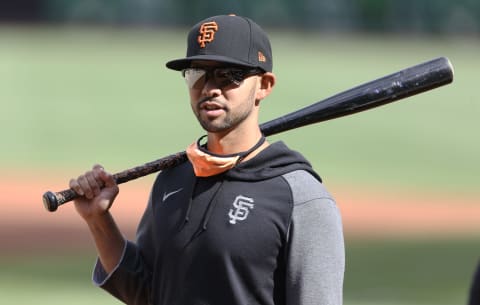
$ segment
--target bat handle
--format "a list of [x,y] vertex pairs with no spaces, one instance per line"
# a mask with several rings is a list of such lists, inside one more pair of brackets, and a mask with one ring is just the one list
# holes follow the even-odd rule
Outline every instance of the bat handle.
[[73,189],[68,189],[58,192],[54,192],[48,191],[43,194],[43,202],[44,206],[48,211],[53,212],[57,210],[59,206],[74,199],[79,196]]
[[[142,165],[114,174],[113,177],[116,183],[119,184],[148,175],[152,173],[171,168],[180,164],[187,160],[187,156],[185,151],[182,151]],[[43,202],[44,206],[48,211],[53,212],[57,210],[59,206],[70,201],[71,201],[80,196],[72,189],[67,189],[57,192],[46,191],[43,195]]]

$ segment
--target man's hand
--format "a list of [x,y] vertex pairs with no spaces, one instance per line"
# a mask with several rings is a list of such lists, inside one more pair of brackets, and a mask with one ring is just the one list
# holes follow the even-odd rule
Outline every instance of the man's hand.
[[69,184],[70,188],[74,189],[81,197],[76,198],[74,202],[77,212],[87,221],[98,216],[101,216],[107,213],[116,197],[119,192],[118,186],[110,173],[106,172],[102,166],[97,164],[89,171],[75,179],[71,179]]

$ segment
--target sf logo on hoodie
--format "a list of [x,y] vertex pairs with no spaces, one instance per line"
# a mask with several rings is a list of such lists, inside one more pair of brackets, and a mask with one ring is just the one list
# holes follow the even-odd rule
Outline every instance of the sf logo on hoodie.
[[236,224],[238,222],[236,221],[241,221],[245,220],[248,216],[250,209],[253,209],[254,205],[254,200],[251,198],[246,197],[241,195],[240,195],[235,198],[235,199],[233,203],[233,207],[236,209],[230,209],[229,213],[230,221],[228,221],[232,224]]

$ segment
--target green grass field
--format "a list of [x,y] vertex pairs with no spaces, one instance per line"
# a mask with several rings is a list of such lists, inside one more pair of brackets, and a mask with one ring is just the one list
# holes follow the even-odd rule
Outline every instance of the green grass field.
[[[0,29],[0,81],[3,87],[0,91],[2,143],[0,158],[3,167],[73,168],[83,170],[97,161],[116,171],[149,161],[184,148],[202,134],[190,110],[186,89],[179,74],[164,68],[166,60],[184,56],[183,32],[91,30],[67,29]],[[273,32],[272,38],[277,86],[272,96],[263,102],[262,122],[295,110],[357,85],[439,56],[449,56],[455,68],[455,80],[453,84],[373,110],[284,133],[272,138],[285,140],[291,146],[303,152],[327,181],[380,184],[389,187],[444,188],[463,191],[475,189],[479,183],[480,157],[480,142],[478,138],[480,106],[475,89],[480,60],[478,53],[479,44],[465,40],[433,39],[414,37],[395,38],[360,36],[339,38],[317,34]]]
[[[190,111],[187,93],[180,75],[164,68],[166,60],[184,56],[184,31],[130,30],[59,28],[26,28],[0,27],[0,126],[2,142],[0,153],[1,168],[5,171],[30,171],[74,174],[98,162],[115,172],[183,149],[202,134]],[[278,82],[273,95],[264,101],[262,121],[269,120],[368,81],[439,56],[449,56],[455,68],[455,82],[451,85],[363,113],[291,131],[271,138],[286,141],[290,146],[303,152],[328,183],[392,189],[399,188],[438,192],[479,194],[480,144],[478,137],[480,109],[477,88],[477,74],[480,68],[479,43],[460,39],[415,37],[327,36],[316,33],[272,32],[275,66]],[[470,278],[480,252],[478,240],[437,241],[369,242],[352,240],[347,242],[347,272],[345,282],[345,305],[464,304]],[[90,277],[93,253],[61,257],[33,253],[19,257],[0,256],[0,298],[16,304],[119,304],[91,284]]]
[[[471,240],[441,241],[353,241],[347,241],[346,272],[344,290],[344,305],[409,305],[413,304],[434,305],[466,304],[466,300],[474,265],[477,261],[480,248],[477,241]],[[91,272],[94,261],[94,252],[84,252],[65,256],[40,254],[34,257],[26,255],[11,257],[4,257],[0,261],[0,299],[11,301],[8,303],[49,305],[56,304],[89,304],[93,305],[120,304],[106,293],[91,284]]]

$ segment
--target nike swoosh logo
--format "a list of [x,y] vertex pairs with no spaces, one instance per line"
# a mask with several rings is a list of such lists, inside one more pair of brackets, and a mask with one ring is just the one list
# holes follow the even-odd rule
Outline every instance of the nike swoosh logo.
[[183,188],[179,188],[181,189],[178,189],[174,191],[167,193],[165,192],[163,195],[162,203],[163,202],[164,202],[171,196],[183,190]]

